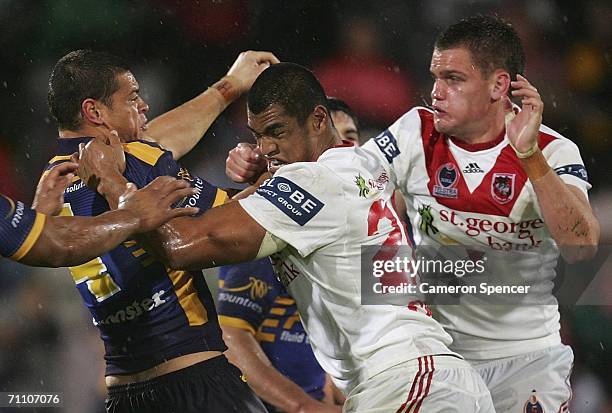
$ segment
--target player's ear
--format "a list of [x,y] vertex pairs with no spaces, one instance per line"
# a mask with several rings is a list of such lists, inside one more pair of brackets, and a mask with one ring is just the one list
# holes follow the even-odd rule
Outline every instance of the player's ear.
[[104,123],[103,115],[100,109],[100,103],[94,99],[88,98],[82,101],[81,110],[84,120],[88,121],[97,125],[103,125]]
[[501,69],[497,69],[491,76],[492,81],[491,86],[491,100],[497,101],[508,95],[510,87],[511,80],[510,75],[507,71]]
[[327,128],[327,122],[329,115],[325,107],[321,105],[317,105],[314,109],[311,115],[312,121],[313,126],[316,131],[321,131]]

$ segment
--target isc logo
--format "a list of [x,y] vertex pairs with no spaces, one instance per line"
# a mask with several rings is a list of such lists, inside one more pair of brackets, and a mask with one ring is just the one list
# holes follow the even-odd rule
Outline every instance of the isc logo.
[[321,201],[295,183],[283,177],[274,177],[264,182],[257,191],[257,193],[272,203],[284,213],[301,226],[302,226],[315,216],[324,205]]
[[386,130],[380,135],[373,139],[389,163],[392,163],[393,159],[398,156],[400,152],[398,148],[396,140],[389,130]]

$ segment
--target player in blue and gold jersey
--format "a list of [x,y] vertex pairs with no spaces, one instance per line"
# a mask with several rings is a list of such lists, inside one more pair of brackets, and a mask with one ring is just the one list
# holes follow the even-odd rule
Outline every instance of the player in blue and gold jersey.
[[[100,332],[105,345],[106,383],[108,388],[107,411],[112,412],[264,412],[265,408],[241,379],[240,371],[228,363],[222,353],[225,349],[212,298],[201,272],[173,271],[148,253],[137,240],[129,241],[81,266],[69,268],[74,281]],[[159,139],[170,151],[142,139],[170,135],[175,125],[174,134],[202,134],[215,117],[232,100],[248,89],[260,71],[277,60],[273,55],[266,53],[241,55],[226,77],[200,96],[153,121],[147,133],[147,105],[140,96],[138,83],[125,63],[112,55],[81,50],[67,54],[57,62],[49,81],[49,107],[59,126],[58,150],[48,167],[64,162],[85,143],[100,136],[115,139],[106,132],[113,128],[124,141],[125,158],[120,161],[123,176],[141,188],[157,177],[167,175],[187,180],[199,192],[183,199],[178,206],[199,207],[201,212],[225,202],[227,194],[181,167],[175,159],[189,149],[178,139]],[[66,189],[65,215],[96,216],[110,209],[106,200],[79,179]],[[203,122],[181,123],[184,115],[202,111],[215,114]]]
[[275,275],[268,258],[230,266],[221,267],[219,276],[220,280],[217,309],[219,313],[219,318],[229,350],[227,354],[230,360],[240,367],[254,391],[267,403],[269,411],[340,412],[340,407],[334,407],[320,403],[325,397],[324,389],[326,382],[326,375],[316,360],[300,320],[295,302],[289,295]]
[[[139,192],[133,187],[127,188],[123,196],[138,199],[137,205],[128,208],[122,213],[111,211],[96,217],[59,217],[49,216],[29,208],[22,201],[14,201],[0,193],[0,256],[29,265],[54,267],[81,264],[115,247],[129,237],[137,233],[150,231],[172,218],[187,215],[190,209],[171,209],[171,205],[192,192],[184,182],[168,177],[160,177]],[[63,203],[63,192],[73,178],[72,171],[76,170],[77,165],[73,163],[65,163],[55,167],[41,180],[35,201],[40,211],[54,211],[59,209]],[[142,211],[138,205],[147,205],[146,211]],[[198,211],[191,208],[191,213]]]

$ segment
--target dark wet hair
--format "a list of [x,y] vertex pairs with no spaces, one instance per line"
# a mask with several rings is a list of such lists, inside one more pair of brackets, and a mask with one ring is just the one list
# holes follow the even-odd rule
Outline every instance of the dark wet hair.
[[49,80],[48,99],[48,106],[60,129],[72,130],[77,128],[82,124],[81,103],[88,98],[98,100],[110,107],[111,103],[111,95],[119,89],[119,84],[117,80],[117,76],[130,70],[126,63],[122,59],[107,53],[88,50],[77,50],[69,53],[60,59],[54,67]]
[[297,118],[299,124],[303,125],[316,106],[320,105],[325,107],[329,111],[327,99],[322,86],[311,71],[301,65],[284,62],[269,67],[260,74],[254,83],[248,95],[248,110],[254,114],[260,113],[273,104],[280,104],[289,116]]
[[510,25],[495,17],[478,15],[464,19],[450,26],[439,34],[434,46],[437,50],[443,50],[460,47],[466,48],[470,53],[474,62],[480,70],[484,77],[488,77],[493,71],[500,68],[508,71],[512,80],[516,80],[516,75],[523,73],[525,65],[525,56],[521,40],[516,32]]

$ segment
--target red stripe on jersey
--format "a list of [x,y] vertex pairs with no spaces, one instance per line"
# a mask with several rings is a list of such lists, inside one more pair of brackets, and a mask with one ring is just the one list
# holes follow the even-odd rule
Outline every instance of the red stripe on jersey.
[[[471,194],[464,180],[459,166],[450,150],[447,137],[434,129],[433,114],[426,110],[420,110],[422,141],[427,172],[429,177],[428,188],[431,195],[441,204],[453,210],[500,216],[508,216],[525,185],[527,176],[519,160],[514,151],[509,145],[503,148],[491,170],[487,173],[478,187]],[[542,149],[558,138],[540,131],[538,145]]]

